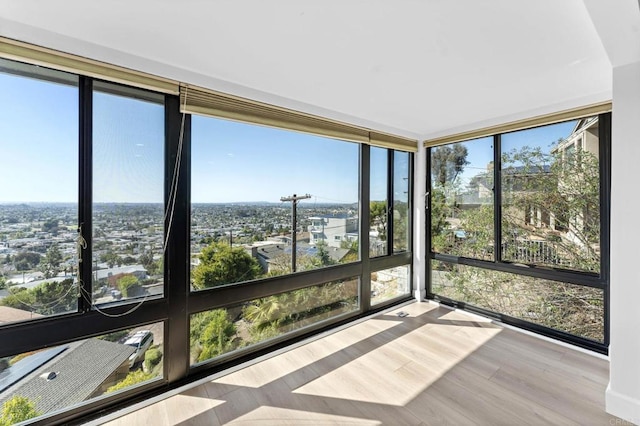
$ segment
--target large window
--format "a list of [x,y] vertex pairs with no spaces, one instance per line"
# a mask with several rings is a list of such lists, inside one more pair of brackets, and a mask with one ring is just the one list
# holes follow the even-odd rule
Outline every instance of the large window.
[[434,261],[432,265],[432,291],[439,295],[485,309],[596,341],[604,343],[604,290],[558,281],[546,280],[532,277],[463,265]]
[[138,90],[106,83],[95,82],[93,97],[93,266],[93,301],[98,304],[108,303],[163,294],[164,197],[164,112],[162,96]]
[[493,260],[494,220],[494,176],[493,141],[491,137],[432,148],[431,153],[431,247],[435,252],[460,256]]
[[109,396],[162,377],[163,373],[163,323],[156,323],[129,329],[121,330],[91,338],[18,354],[0,359],[0,408],[0,424],[8,425],[57,412],[94,399]]
[[607,213],[601,202],[608,190],[606,185],[609,127],[609,115],[605,114],[571,121],[436,147],[430,149],[430,178],[431,245],[433,258],[431,292],[444,300],[500,314],[508,321],[513,318],[545,327],[549,333],[562,332],[565,339],[601,351],[606,351],[607,335],[605,324],[607,278],[602,257]]
[[370,179],[370,225],[369,238],[370,244],[369,255],[372,257],[380,256],[388,254],[387,244],[388,228],[388,167],[388,149],[372,147],[370,153],[371,158]]
[[209,360],[237,350],[305,328],[358,310],[358,278],[349,278],[253,300],[239,305],[193,314],[190,321],[190,340],[191,362],[196,363]]
[[3,184],[0,193],[0,323],[15,322],[78,311],[77,239],[78,215],[78,77],[69,74],[0,59],[0,90],[4,101],[0,106],[0,118]]
[[411,240],[410,233],[410,197],[409,193],[410,187],[410,155],[405,152],[393,152],[393,209],[392,213],[393,217],[393,253],[409,251],[410,242]]
[[226,284],[287,274],[357,261],[359,237],[358,200],[358,168],[359,144],[230,121],[196,116],[193,120],[192,157],[192,182],[191,255],[193,288],[199,290]]
[[410,290],[410,269],[409,265],[404,265],[396,267],[377,271],[371,274],[371,286],[372,290],[371,297],[371,304],[376,305],[395,298],[408,294]]
[[410,157],[409,153],[373,147],[370,154],[371,159],[370,178],[370,209],[369,252],[370,258],[389,254],[388,246],[392,245],[392,254],[408,251],[410,241],[410,205],[409,201]]
[[[79,416],[108,409],[144,392],[172,387],[273,347],[409,299],[411,275],[411,171],[413,142],[361,128],[207,93],[181,98],[172,89],[162,94],[148,91],[150,80],[131,79],[135,87],[0,59],[0,87],[5,101],[0,108],[5,181],[0,192],[0,343],[0,424],[35,419],[54,425],[77,420]],[[235,109],[220,114],[204,105],[213,100],[233,103]],[[192,115],[188,111],[236,120]]]
[[599,125],[598,116],[585,119],[502,135],[502,256],[504,260],[528,264],[596,273],[600,271],[600,208]]

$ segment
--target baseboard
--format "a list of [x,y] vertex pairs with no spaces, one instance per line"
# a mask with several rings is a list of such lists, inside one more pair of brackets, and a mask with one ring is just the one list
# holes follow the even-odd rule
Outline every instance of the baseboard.
[[[633,424],[640,425],[640,400],[628,397],[628,396],[621,394],[611,389],[611,385],[609,384],[606,390],[605,398],[606,404],[606,411],[610,414],[614,415],[626,421],[619,425]],[[616,422],[614,426],[618,424]]]

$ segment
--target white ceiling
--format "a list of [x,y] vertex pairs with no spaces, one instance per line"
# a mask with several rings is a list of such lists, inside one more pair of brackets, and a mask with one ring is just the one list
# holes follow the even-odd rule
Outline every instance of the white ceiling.
[[70,0],[0,0],[0,35],[6,36],[207,87],[349,122],[422,139],[611,99],[612,65],[587,8],[597,8],[597,0],[329,0],[321,1],[287,0],[273,1],[209,0],[122,0],[100,1]]

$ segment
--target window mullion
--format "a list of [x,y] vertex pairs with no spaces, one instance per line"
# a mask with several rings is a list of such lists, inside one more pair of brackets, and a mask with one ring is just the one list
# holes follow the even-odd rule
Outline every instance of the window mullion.
[[[168,300],[169,312],[169,319],[167,327],[165,374],[170,383],[185,377],[189,370],[189,325],[187,309],[188,295],[190,290],[189,273],[190,211],[191,163],[190,159],[191,147],[191,116],[179,112],[179,97],[166,96],[165,103],[165,187],[164,204],[169,214],[165,215],[165,235],[166,247],[164,259],[165,287],[165,294]],[[172,195],[171,186],[173,182],[174,166],[180,153],[182,148],[176,184]]]
[[496,134],[493,138],[493,161],[494,165],[493,172],[493,182],[494,226],[494,263],[502,263],[502,182],[501,178],[502,174],[501,145],[501,134]]
[[387,232],[386,239],[387,255],[393,254],[394,250],[393,244],[394,226],[393,216],[395,183],[394,164],[394,150],[388,150],[387,153],[387,215],[386,219],[387,221]]
[[81,247],[78,273],[80,290],[79,311],[84,312],[91,310],[92,278],[93,269],[92,252],[92,180],[93,172],[92,167],[93,111],[93,80],[88,77],[80,77],[79,83],[79,195],[78,212],[79,216],[78,243]]
[[361,309],[365,311],[369,310],[371,305],[371,281],[369,237],[370,227],[370,197],[371,163],[370,146],[365,144],[360,144],[360,177],[359,181],[360,187],[360,195],[359,250],[359,256],[362,263],[362,271],[360,283],[361,295]]

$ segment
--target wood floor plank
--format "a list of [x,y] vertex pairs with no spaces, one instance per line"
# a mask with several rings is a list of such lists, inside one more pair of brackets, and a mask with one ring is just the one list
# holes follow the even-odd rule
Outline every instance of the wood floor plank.
[[[146,424],[187,426],[204,424],[269,425],[471,425],[555,425],[624,424],[604,411],[604,394],[608,379],[608,362],[604,359],[496,325],[488,320],[428,303],[413,303],[347,328],[174,396],[110,422],[110,426]],[[401,318],[395,314],[402,310],[409,315]]]

